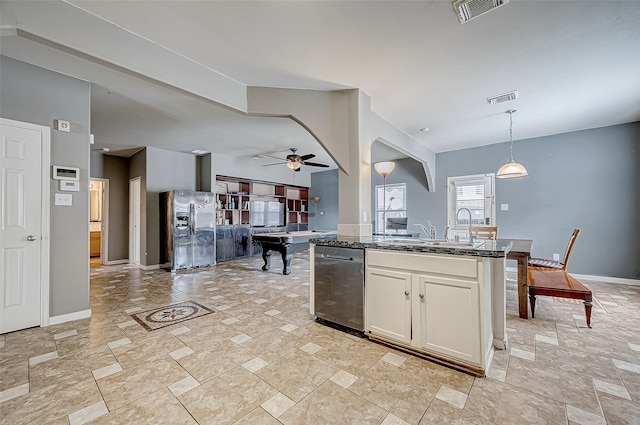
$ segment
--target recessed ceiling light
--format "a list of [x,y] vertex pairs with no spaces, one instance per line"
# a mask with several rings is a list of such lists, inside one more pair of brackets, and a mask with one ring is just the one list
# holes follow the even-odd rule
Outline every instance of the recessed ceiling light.
[[110,150],[110,148],[106,147],[102,148],[102,151],[107,152],[111,151]]
[[194,149],[190,152],[193,154],[197,155],[201,155],[210,153],[204,150],[198,149]]
[[420,128],[420,131],[423,132],[428,132],[429,130],[429,128],[428,127],[427,127]]

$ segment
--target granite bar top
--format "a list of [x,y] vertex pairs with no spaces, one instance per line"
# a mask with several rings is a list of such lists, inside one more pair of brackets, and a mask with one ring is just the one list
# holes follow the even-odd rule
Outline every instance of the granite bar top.
[[385,238],[377,236],[363,237],[353,237],[336,235],[336,238],[322,239],[311,239],[310,243],[320,246],[325,246],[364,249],[376,249],[417,253],[441,254],[467,256],[500,258],[505,257],[510,250],[512,245],[512,240],[479,240],[471,246],[464,241],[461,243],[456,243],[452,241],[436,241],[425,239],[419,239],[388,237]]

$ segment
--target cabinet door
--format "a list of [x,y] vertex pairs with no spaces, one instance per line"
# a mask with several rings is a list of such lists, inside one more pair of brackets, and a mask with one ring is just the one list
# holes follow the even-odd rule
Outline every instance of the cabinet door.
[[416,275],[414,288],[418,292],[413,294],[418,306],[414,316],[414,330],[418,334],[414,336],[414,343],[430,351],[469,363],[481,365],[481,359],[479,299],[478,282],[453,278],[446,278],[421,275]]
[[372,267],[368,267],[365,288],[366,329],[372,333],[399,341],[407,344],[411,343],[411,274]]
[[233,226],[217,226],[216,231],[216,260],[219,262],[231,260],[235,259],[235,240],[234,235]]
[[240,258],[249,257],[251,250],[251,230],[250,226],[246,225],[235,226],[235,248],[236,246],[235,254],[235,258]]

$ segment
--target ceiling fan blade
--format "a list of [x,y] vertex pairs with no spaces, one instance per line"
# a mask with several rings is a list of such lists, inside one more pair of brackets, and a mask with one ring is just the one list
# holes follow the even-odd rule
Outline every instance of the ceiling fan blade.
[[320,167],[329,167],[329,165],[319,163],[307,162],[303,162],[303,165],[313,166]]
[[283,161],[286,161],[287,159],[274,156],[266,154],[259,155],[262,157],[266,157],[276,159]]
[[308,154],[306,155],[300,156],[301,161],[305,161],[307,160],[315,157],[315,154]]
[[277,163],[274,163],[261,165],[264,166],[268,166],[279,165],[286,164],[286,162],[281,162]]

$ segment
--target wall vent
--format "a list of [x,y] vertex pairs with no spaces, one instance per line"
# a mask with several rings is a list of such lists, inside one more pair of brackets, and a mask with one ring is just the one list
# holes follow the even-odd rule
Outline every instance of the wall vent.
[[464,23],[491,10],[508,3],[510,0],[457,0],[453,2],[453,7],[461,23]]
[[519,95],[517,90],[515,90],[510,92],[487,98],[487,101],[492,105],[509,101],[514,100],[519,98]]

